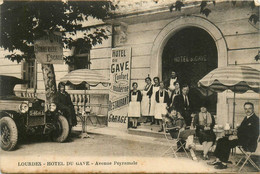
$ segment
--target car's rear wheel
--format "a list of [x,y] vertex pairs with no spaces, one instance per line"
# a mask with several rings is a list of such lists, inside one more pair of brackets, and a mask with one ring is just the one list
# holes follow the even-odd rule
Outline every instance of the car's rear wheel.
[[17,143],[18,139],[18,132],[17,127],[13,119],[9,117],[4,117],[0,119],[0,129],[1,129],[0,133],[1,143],[1,147],[3,150],[10,151],[14,149]]
[[56,124],[56,128],[52,134],[52,137],[53,141],[60,142],[60,143],[65,141],[67,138],[69,134],[69,125],[67,119],[63,116],[59,115],[61,116],[58,116],[58,120]]

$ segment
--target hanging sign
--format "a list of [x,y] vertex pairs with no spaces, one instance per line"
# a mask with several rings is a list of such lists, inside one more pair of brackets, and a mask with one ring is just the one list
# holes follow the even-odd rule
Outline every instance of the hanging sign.
[[63,48],[62,37],[60,33],[50,33],[50,34],[45,36],[38,39],[34,42],[34,50],[36,58],[36,59],[39,63],[46,64],[63,64]]
[[131,56],[131,48],[116,48],[112,49],[111,57],[110,76],[110,80],[111,86],[110,84],[109,99],[109,106],[108,121],[111,122],[127,123],[127,111],[129,100],[129,94],[130,78]]

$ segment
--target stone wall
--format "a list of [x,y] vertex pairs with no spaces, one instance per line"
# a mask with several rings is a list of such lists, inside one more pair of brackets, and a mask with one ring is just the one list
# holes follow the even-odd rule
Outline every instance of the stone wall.
[[[176,11],[170,12],[166,10],[162,10],[157,12],[138,13],[126,14],[113,21],[116,24],[126,26],[123,33],[127,36],[123,43],[118,39],[123,32],[116,32],[113,34],[115,47],[132,47],[132,58],[131,81],[136,81],[139,85],[139,89],[143,89],[145,84],[144,79],[149,73],[151,77],[160,75],[160,63],[159,58],[154,58],[158,52],[162,52],[164,39],[168,40],[170,34],[176,32],[176,31],[169,29],[165,35],[165,38],[163,38],[162,34],[169,25],[175,25],[172,23],[179,22],[180,26],[176,26],[176,30],[183,28],[181,27],[197,26],[206,30],[213,38],[217,44],[218,54],[218,62],[219,66],[227,66],[236,64],[239,65],[246,65],[260,70],[260,63],[254,59],[260,49],[260,41],[259,29],[248,21],[251,14],[257,13],[258,8],[251,9],[248,4],[241,2],[237,2],[235,6],[230,2],[217,2],[215,6],[213,4],[206,6],[212,11],[208,17],[199,13],[200,9],[199,5],[190,7],[183,8],[182,11]],[[233,92],[225,92],[218,95],[218,114],[221,117],[218,121],[221,125],[229,121],[232,114],[232,107]],[[241,116],[243,115],[243,111],[240,109],[243,107],[240,101],[251,101],[257,106],[259,106],[259,95],[250,91],[237,97],[237,106],[236,113]],[[256,106],[256,113],[259,113],[259,108]],[[162,37],[161,41],[157,43],[158,38]],[[212,26],[205,26],[206,23],[210,24]],[[192,22],[192,18],[197,19]],[[158,44],[158,46],[155,50],[156,44]]]

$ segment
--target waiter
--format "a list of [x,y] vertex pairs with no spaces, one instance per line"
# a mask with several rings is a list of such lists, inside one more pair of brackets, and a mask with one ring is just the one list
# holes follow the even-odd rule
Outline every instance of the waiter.
[[166,89],[168,89],[169,94],[171,97],[171,94],[175,88],[175,87],[174,83],[178,80],[177,77],[176,73],[177,72],[173,71],[172,70],[170,78],[166,81]]

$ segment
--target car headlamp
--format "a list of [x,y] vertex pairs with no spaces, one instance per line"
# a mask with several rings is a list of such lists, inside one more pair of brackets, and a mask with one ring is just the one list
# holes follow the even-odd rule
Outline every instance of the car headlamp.
[[49,109],[52,113],[53,112],[57,109],[57,107],[55,103],[51,103],[49,107]]
[[26,103],[22,103],[19,107],[20,112],[23,113],[27,113],[29,109],[29,105]]

